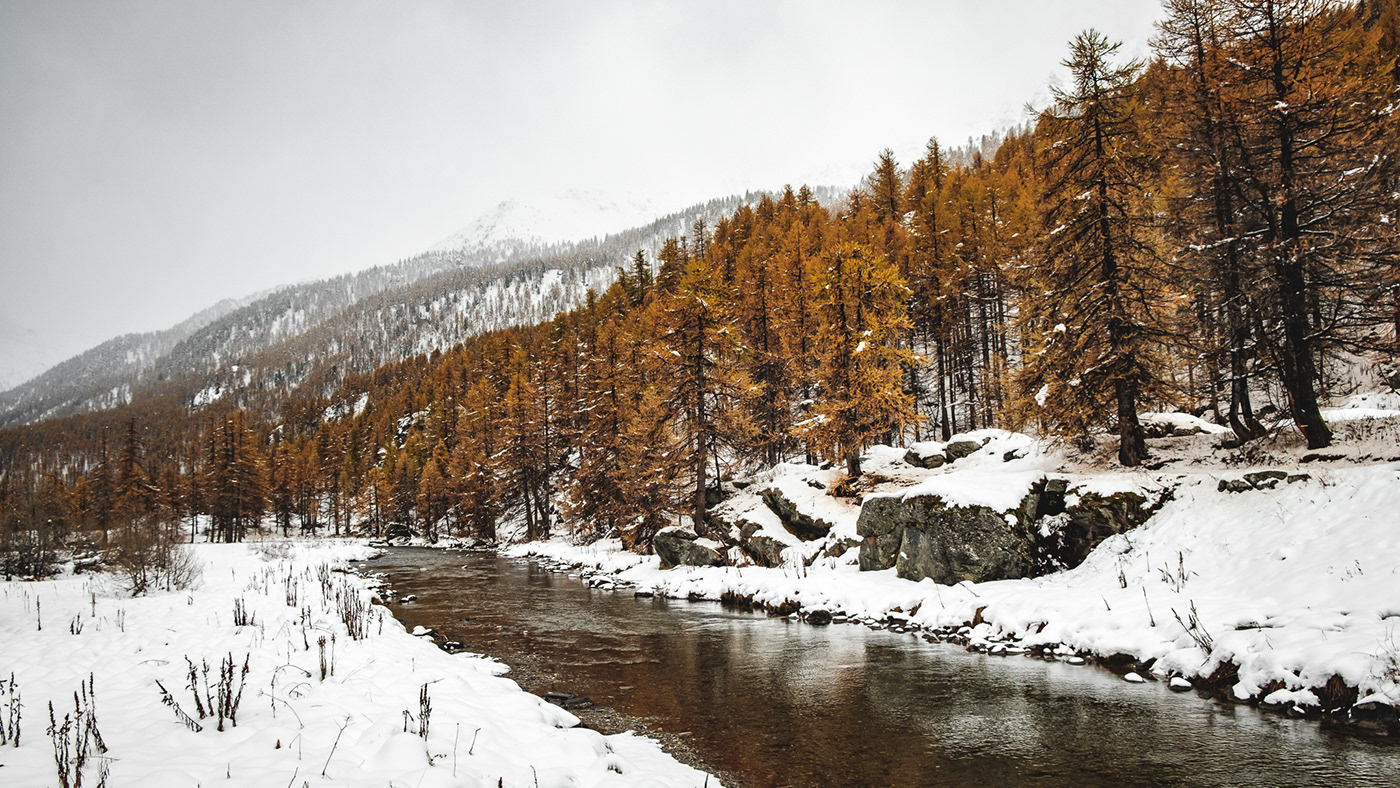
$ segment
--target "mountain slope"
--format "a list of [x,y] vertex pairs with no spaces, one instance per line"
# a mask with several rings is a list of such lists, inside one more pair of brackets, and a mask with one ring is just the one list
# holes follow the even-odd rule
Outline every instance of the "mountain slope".
[[[330,279],[289,286],[238,301],[225,301],[165,331],[119,337],[69,360],[34,379],[0,395],[0,428],[122,405],[159,386],[197,408],[231,396],[230,404],[273,408],[286,392],[312,378],[328,393],[342,376],[448,347],[476,333],[543,321],[582,302],[588,289],[603,290],[639,248],[653,256],[667,238],[685,235],[697,221],[715,222],[758,194],[715,199],[611,235],[585,228],[610,226],[649,209],[645,203],[590,204],[586,193],[572,193],[543,208],[504,203],[426,253],[398,263]],[[589,233],[588,241],[558,241],[563,234]]]

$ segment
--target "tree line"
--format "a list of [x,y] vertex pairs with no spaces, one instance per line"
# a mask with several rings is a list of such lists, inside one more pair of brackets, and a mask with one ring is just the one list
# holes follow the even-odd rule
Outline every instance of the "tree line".
[[[1334,391],[1337,358],[1394,358],[1400,319],[1396,106],[1400,96],[1400,11],[1395,0],[1349,4],[1312,0],[1166,0],[1150,63],[1128,61],[1096,30],[1077,36],[1065,61],[1072,79],[1027,127],[1008,131],[993,154],[950,155],[935,140],[907,167],[886,149],[863,184],[839,204],[822,205],[806,187],[763,197],[631,261],[611,287],[546,323],[477,335],[450,349],[346,377],[336,392],[302,391],[270,417],[176,411],[184,432],[128,410],[6,431],[0,499],[10,540],[60,521],[95,534],[140,517],[166,522],[207,514],[211,538],[235,541],[268,517],[281,530],[471,535],[493,540],[507,521],[534,539],[564,527],[580,539],[618,533],[632,549],[647,550],[657,529],[682,521],[701,528],[720,481],[793,459],[840,464],[854,485],[869,445],[947,438],[960,431],[997,425],[1084,440],[1103,431],[1117,436],[1117,460],[1131,468],[1149,457],[1139,412],[1169,406],[1208,415],[1244,442],[1263,436],[1269,409],[1290,418],[1310,448],[1333,441],[1320,404]],[[110,462],[104,437],[121,414],[129,420],[121,450]]]

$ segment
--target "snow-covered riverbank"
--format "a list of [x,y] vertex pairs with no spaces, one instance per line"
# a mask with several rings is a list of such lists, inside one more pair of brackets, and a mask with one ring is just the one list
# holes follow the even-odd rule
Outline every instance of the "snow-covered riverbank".
[[[0,583],[0,668],[7,690],[0,693],[0,714],[11,737],[9,704],[21,703],[20,746],[0,745],[0,784],[13,788],[59,785],[48,715],[51,701],[61,729],[65,713],[72,719],[69,761],[75,765],[85,724],[76,717],[75,700],[96,723],[105,752],[90,734],[83,784],[96,787],[106,770],[106,785],[158,788],[215,784],[237,786],[520,786],[658,786],[690,788],[718,782],[666,756],[655,742],[628,734],[606,736],[578,727],[575,716],[519,689],[502,664],[480,656],[443,653],[429,639],[411,636],[383,607],[371,604],[367,581],[341,571],[346,561],[367,557],[371,551],[354,542],[315,542],[193,546],[195,556],[204,566],[202,583],[195,589],[125,599],[108,575],[69,575],[52,581]],[[201,707],[222,705],[218,689],[221,661],[231,657],[237,723],[199,716]],[[161,685],[193,724],[182,724],[174,707],[162,703]],[[200,701],[189,688],[190,659],[198,671]],[[12,671],[17,695],[7,693]]]
[[[1227,697],[1298,713],[1337,712],[1371,734],[1394,728],[1394,713],[1385,708],[1400,704],[1400,462],[1314,462],[1281,478],[1222,489],[1222,481],[1242,480],[1249,467],[1120,474],[1122,482],[1169,490],[1169,498],[1143,526],[1106,539],[1077,568],[1029,579],[949,585],[899,579],[895,569],[859,572],[853,547],[837,559],[799,545],[806,559],[778,566],[684,566],[662,570],[656,557],[625,553],[614,540],[581,547],[558,542],[518,545],[509,552],[582,568],[598,582],[614,582],[668,597],[741,600],[798,613],[933,632],[994,653],[1048,652],[1066,659],[1094,658],[1157,678],[1180,677]],[[807,496],[825,509],[805,512],[836,523],[833,534],[854,529],[854,506],[819,494]],[[945,468],[940,484],[969,496],[973,484],[959,486],[959,470]],[[989,463],[1007,466],[1019,499],[1024,487],[1017,464],[996,455]],[[987,483],[988,465],[969,464],[967,479]],[[819,476],[809,465],[788,488],[801,489],[803,478]]]

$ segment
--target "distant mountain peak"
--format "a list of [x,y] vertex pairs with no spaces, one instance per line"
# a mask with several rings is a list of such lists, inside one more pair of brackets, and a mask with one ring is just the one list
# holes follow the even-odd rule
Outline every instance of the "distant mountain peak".
[[471,253],[510,243],[547,244],[576,242],[646,225],[668,212],[669,203],[632,196],[609,195],[597,190],[571,189],[548,197],[504,200],[483,214],[470,224],[432,247],[431,251],[441,252],[462,251]]

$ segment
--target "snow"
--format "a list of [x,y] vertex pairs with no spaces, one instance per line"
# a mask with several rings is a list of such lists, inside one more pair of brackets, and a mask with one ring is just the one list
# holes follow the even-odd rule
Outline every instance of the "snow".
[[[111,786],[283,785],[372,786],[637,786],[698,787],[715,779],[671,759],[654,741],[627,733],[607,736],[577,726],[577,717],[525,692],[505,676],[506,666],[480,655],[443,653],[427,637],[413,637],[379,605],[368,607],[366,637],[353,640],[338,612],[338,599],[370,600],[369,581],[333,569],[349,559],[368,557],[370,550],[350,542],[278,542],[249,545],[198,545],[191,548],[204,567],[204,582],[196,589],[125,599],[109,576],[69,575],[53,581],[0,583],[0,670],[13,671],[23,705],[22,747],[0,747],[0,763],[6,788],[39,788],[56,783],[53,750],[45,731],[50,700],[59,716],[73,711],[73,693],[92,675],[98,728],[109,750],[89,763],[86,783],[98,785],[98,770],[105,761]],[[214,718],[203,720],[201,732],[186,729],[161,699],[159,680],[185,712],[196,716],[185,657],[214,667],[227,655],[250,668],[234,725],[217,732]],[[418,736],[419,693],[426,687],[432,704],[427,740]],[[234,600],[240,600],[252,620],[244,626],[233,625]],[[319,638],[327,638],[328,675],[321,677]]]
[[1140,416],[1140,421],[1146,424],[1155,424],[1172,427],[1177,433],[1183,434],[1194,432],[1213,434],[1226,434],[1230,432],[1228,428],[1209,422],[1190,414],[1182,413],[1147,413]]
[[936,495],[950,506],[984,506],[999,511],[1008,511],[1017,507],[1035,482],[1045,477],[1041,471],[1006,471],[998,469],[978,469],[935,476],[898,494],[903,499],[932,495]]
[[479,251],[506,241],[522,241],[538,243],[576,242],[648,224],[675,207],[636,197],[607,195],[599,191],[572,189],[562,193],[526,200],[506,200],[480,216],[469,225],[434,246],[433,251]]

